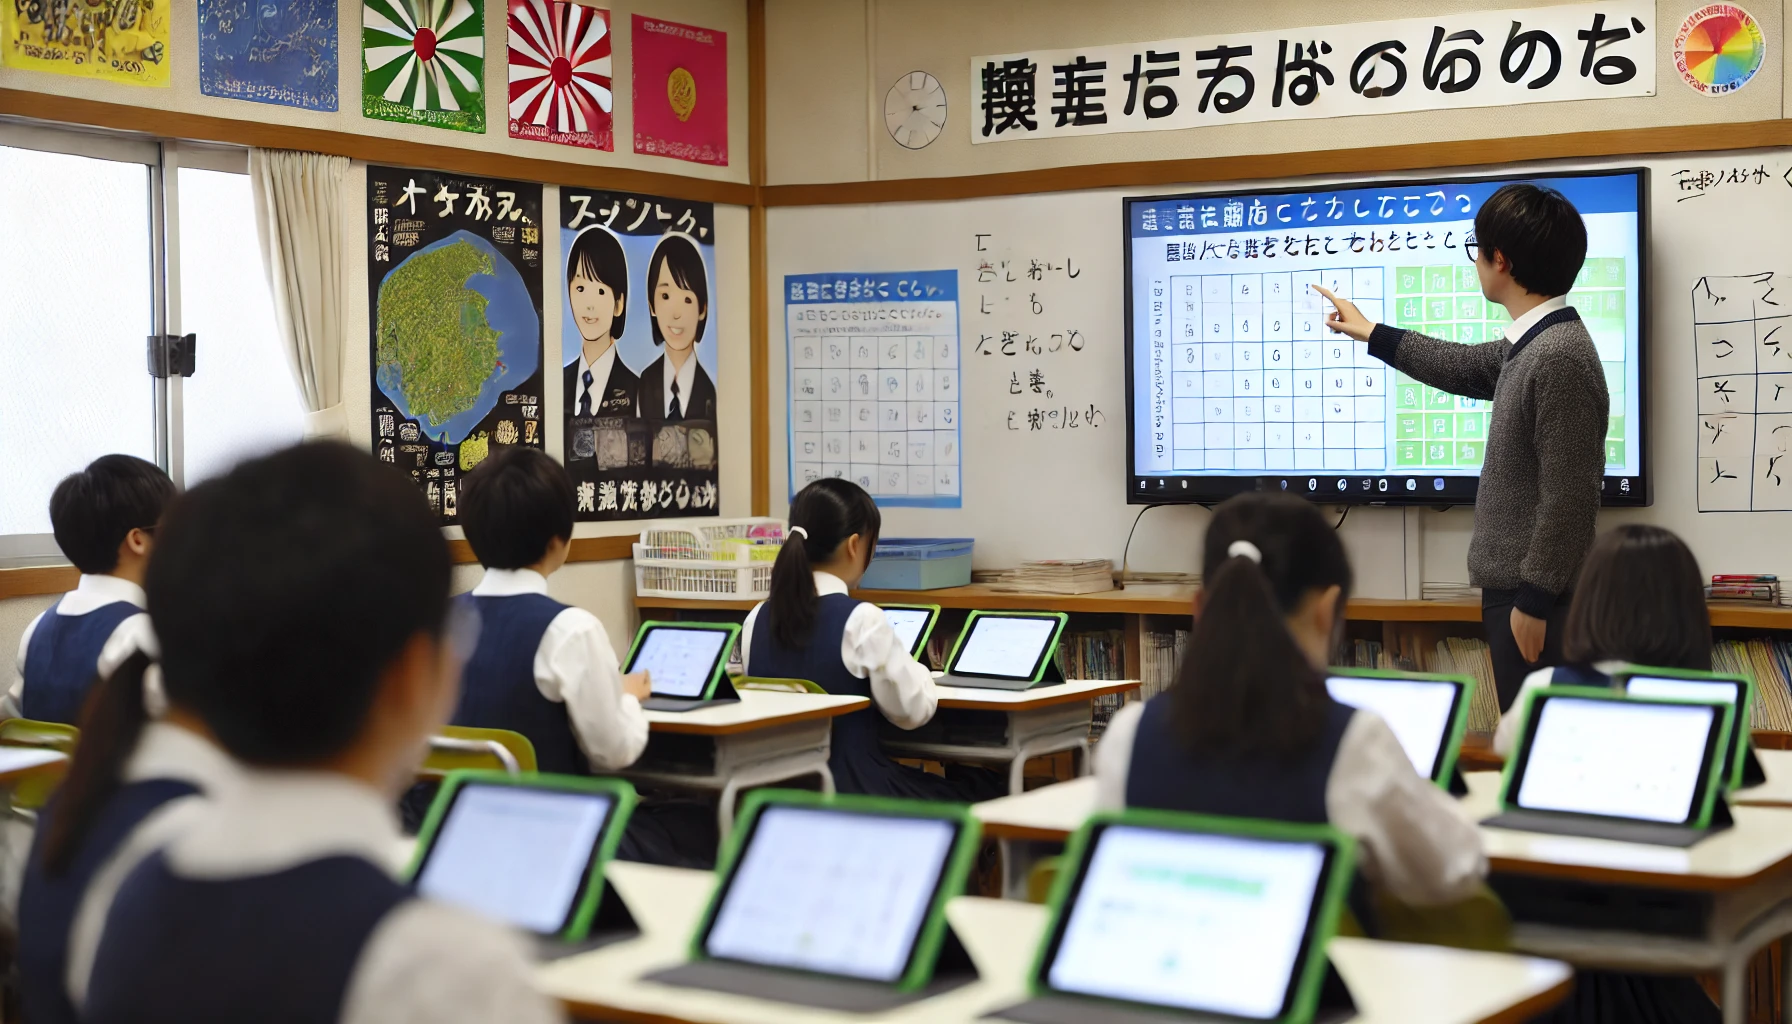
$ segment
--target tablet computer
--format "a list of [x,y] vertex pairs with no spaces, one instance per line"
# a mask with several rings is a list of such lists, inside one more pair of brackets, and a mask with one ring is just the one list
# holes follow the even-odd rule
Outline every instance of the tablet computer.
[[1469,677],[1389,671],[1332,669],[1326,683],[1330,696],[1341,703],[1374,712],[1388,724],[1419,774],[1447,787],[1459,754],[1475,684]]
[[963,892],[979,844],[979,827],[963,805],[763,789],[750,792],[741,819],[723,847],[715,890],[692,939],[689,964],[652,976],[655,980],[858,1013],[885,1009],[970,979],[975,974],[945,920],[946,901]]
[[1054,658],[1068,617],[1064,612],[997,611],[971,611],[949,658],[944,676],[937,680],[940,685],[950,686],[1023,690],[1043,683],[1064,681]]
[[1688,846],[1729,820],[1720,787],[1726,771],[1723,759],[1733,721],[1733,707],[1714,699],[1698,701],[1637,696],[1609,688],[1563,686],[1535,689],[1521,712],[1520,735],[1506,768],[1501,793],[1502,813],[1481,823],[1490,827],[1586,836],[1668,846]]
[[617,779],[541,774],[514,777],[505,772],[464,770],[450,773],[442,785],[420,830],[408,880],[417,894],[482,914],[542,938],[573,944],[587,939],[597,926],[612,924],[633,933],[633,919],[614,892],[608,892],[603,868],[613,856],[638,798],[631,784]]
[[686,711],[709,704],[740,699],[726,676],[727,655],[738,637],[740,626],[733,623],[677,622],[648,621],[641,626],[624,662],[623,673],[649,672],[652,696],[641,705],[649,710]]
[[941,608],[937,605],[915,604],[885,604],[880,605],[893,629],[912,657],[919,660],[940,614]]
[[1050,900],[1051,920],[1034,963],[1030,1001],[995,1013],[998,1017],[1038,1024],[1088,1020],[1162,1020],[1167,1012],[1197,1019],[1305,1024],[1351,1011],[1348,995],[1329,967],[1324,948],[1336,929],[1354,866],[1354,841],[1331,827],[1133,810],[1096,816],[1072,837]]
[[[1746,784],[1745,775],[1750,759],[1751,731],[1749,725],[1754,698],[1753,680],[1741,674],[1723,674],[1680,669],[1663,669],[1639,666],[1627,666],[1612,675],[1614,686],[1636,696],[1676,699],[1715,700],[1731,705],[1735,710],[1733,725],[1723,760],[1726,773],[1724,784],[1726,788],[1738,788]],[[1764,775],[1757,781],[1765,781]]]

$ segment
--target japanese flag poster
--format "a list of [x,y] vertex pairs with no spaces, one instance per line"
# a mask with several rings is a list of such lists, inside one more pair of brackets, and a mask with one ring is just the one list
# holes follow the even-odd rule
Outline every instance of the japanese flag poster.
[[565,0],[509,0],[508,89],[508,119],[510,137],[608,151],[613,149],[612,40],[609,11]]
[[635,152],[721,166],[728,164],[727,36],[722,32],[637,15],[632,15],[633,117]]
[[719,360],[714,213],[712,204],[645,195],[560,188],[560,264],[548,280],[560,293],[564,463],[576,486],[576,517],[582,522],[718,515],[718,380]]
[[367,169],[369,318],[372,431],[376,456],[410,473],[446,524],[456,522],[460,479],[500,445],[543,447],[542,196],[541,185],[370,165]]
[[364,117],[477,133],[485,132],[485,67],[484,0],[362,0],[363,71],[362,109]]

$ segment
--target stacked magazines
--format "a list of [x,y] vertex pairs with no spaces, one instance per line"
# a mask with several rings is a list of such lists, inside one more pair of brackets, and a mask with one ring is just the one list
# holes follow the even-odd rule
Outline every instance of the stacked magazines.
[[1022,562],[1018,568],[997,573],[975,574],[974,578],[981,582],[987,582],[993,591],[1022,593],[1074,595],[1114,590],[1111,561],[1106,559],[1053,559]]
[[1769,574],[1734,574],[1730,575],[1714,575],[1706,591],[1707,600],[1748,601],[1779,605],[1781,592],[1777,576]]

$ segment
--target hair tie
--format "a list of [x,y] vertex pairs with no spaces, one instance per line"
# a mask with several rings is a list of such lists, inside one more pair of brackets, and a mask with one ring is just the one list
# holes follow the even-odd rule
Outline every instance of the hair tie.
[[788,528],[788,533],[802,536],[806,541],[809,537],[809,534],[805,527],[793,525]]
[[1240,539],[1231,543],[1227,550],[1228,557],[1244,557],[1260,565],[1262,561],[1262,552],[1255,544],[1247,540]]

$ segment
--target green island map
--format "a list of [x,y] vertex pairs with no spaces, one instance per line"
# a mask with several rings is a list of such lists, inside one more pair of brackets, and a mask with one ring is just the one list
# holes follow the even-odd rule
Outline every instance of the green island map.
[[465,286],[470,277],[494,274],[493,257],[464,239],[437,249],[416,253],[392,271],[379,286],[376,360],[380,370],[396,373],[411,415],[436,427],[475,406],[483,386],[498,367],[500,333],[486,319],[487,297]]

